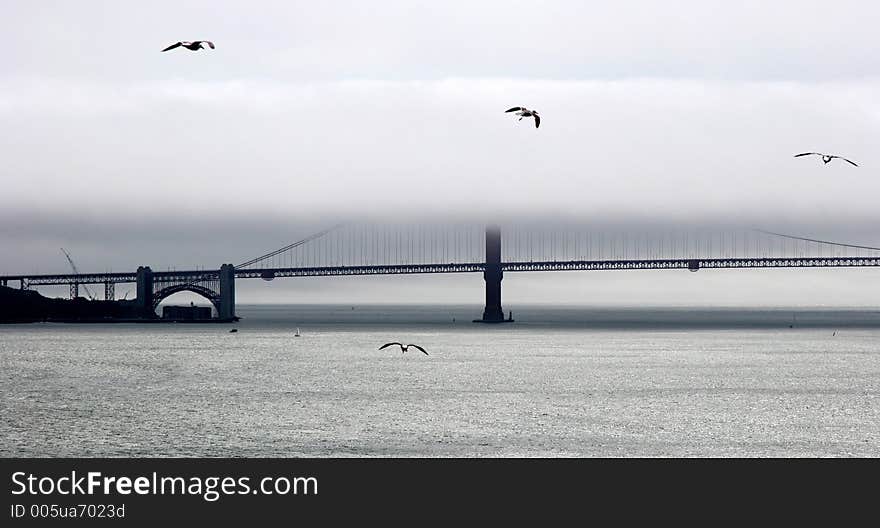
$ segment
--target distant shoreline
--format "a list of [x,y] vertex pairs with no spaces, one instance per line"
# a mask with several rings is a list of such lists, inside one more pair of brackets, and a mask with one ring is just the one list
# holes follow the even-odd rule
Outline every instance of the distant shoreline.
[[238,317],[219,319],[177,319],[142,316],[142,310],[134,300],[91,300],[80,297],[72,299],[48,298],[35,291],[23,290],[0,286],[0,324],[23,324],[45,322],[77,324],[114,323],[228,323],[238,321]]
[[78,324],[125,323],[162,324],[176,323],[193,324],[206,324],[229,323],[237,322],[241,319],[237,317],[229,319],[219,319],[215,318],[202,320],[182,319],[169,319],[157,318],[153,319],[139,318],[108,318],[102,319],[88,318],[78,319],[74,318],[46,319],[8,319],[0,320],[0,325],[5,324],[22,324],[45,323]]

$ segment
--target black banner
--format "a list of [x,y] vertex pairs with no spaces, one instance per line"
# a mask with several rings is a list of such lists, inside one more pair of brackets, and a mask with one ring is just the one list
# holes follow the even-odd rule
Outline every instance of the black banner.
[[657,520],[692,517],[705,509],[727,516],[745,516],[753,511],[776,512],[783,521],[808,512],[813,519],[823,511],[832,512],[837,522],[873,504],[875,494],[873,486],[880,463],[876,460],[755,460],[559,459],[4,459],[0,461],[4,483],[4,526],[108,522],[113,524],[170,523],[250,523],[254,521],[312,520],[326,524],[345,519],[372,520],[409,519],[413,524],[443,519],[469,525],[476,520],[521,520],[526,516],[547,521],[569,517],[589,520],[602,514],[623,522],[647,515]]

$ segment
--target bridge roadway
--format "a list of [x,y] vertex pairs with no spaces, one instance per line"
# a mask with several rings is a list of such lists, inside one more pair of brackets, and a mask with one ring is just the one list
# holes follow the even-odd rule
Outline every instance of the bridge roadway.
[[[701,269],[786,268],[873,267],[880,267],[880,256],[874,257],[780,257],[758,258],[659,259],[597,260],[501,262],[501,270],[508,272],[601,270],[642,270],[687,269],[694,271]],[[240,279],[322,276],[337,276],[484,272],[486,267],[484,262],[470,263],[422,264],[375,265],[363,266],[335,266],[247,269],[235,269],[235,277]],[[137,272],[108,272],[102,273],[28,275],[0,275],[0,284],[6,285],[11,281],[24,281],[29,286],[80,284],[137,283]],[[219,272],[214,270],[183,270],[179,271],[154,271],[153,276],[155,281],[164,283],[177,282],[191,282],[216,280]]]

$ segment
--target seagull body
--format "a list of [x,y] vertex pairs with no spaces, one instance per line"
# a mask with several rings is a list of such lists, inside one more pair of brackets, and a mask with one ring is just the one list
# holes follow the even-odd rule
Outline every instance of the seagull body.
[[197,51],[204,48],[204,44],[206,44],[212,49],[216,48],[212,41],[180,41],[176,43],[169,46],[162,50],[162,52],[168,51],[175,48],[180,47],[184,47],[192,51]]
[[534,117],[536,129],[540,124],[540,117],[537,111],[533,110],[530,110],[525,107],[512,107],[504,113],[513,112],[520,117],[518,121],[520,121],[525,117]]
[[859,167],[856,163],[848,159],[844,158],[840,156],[824,154],[822,153],[808,152],[795,155],[794,157],[799,157],[811,155],[815,155],[820,156],[823,162],[827,164],[833,159],[837,158],[847,162],[854,166]]
[[405,345],[401,343],[397,342],[393,342],[389,343],[386,343],[378,349],[381,350],[395,345],[400,347],[404,354],[408,349],[410,347],[416,348],[426,355],[428,355],[428,353],[425,349],[420,346],[413,344],[409,344]]

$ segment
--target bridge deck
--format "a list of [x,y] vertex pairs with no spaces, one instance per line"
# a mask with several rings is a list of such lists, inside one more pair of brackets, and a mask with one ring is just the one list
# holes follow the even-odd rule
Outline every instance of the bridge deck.
[[[876,267],[880,267],[880,257],[775,257],[769,258],[658,259],[599,260],[547,261],[526,261],[502,263],[502,270],[509,272],[599,270],[621,270],[704,269],[779,268]],[[235,276],[242,279],[316,276],[334,276],[482,272],[485,266],[483,262],[472,263],[416,264],[365,266],[337,266],[249,269],[235,269]],[[35,275],[0,275],[0,282],[21,281],[33,286],[46,285],[118,283],[136,283],[137,273],[102,273]],[[180,271],[157,271],[153,273],[154,281],[160,282],[216,280],[220,271],[184,270]]]

